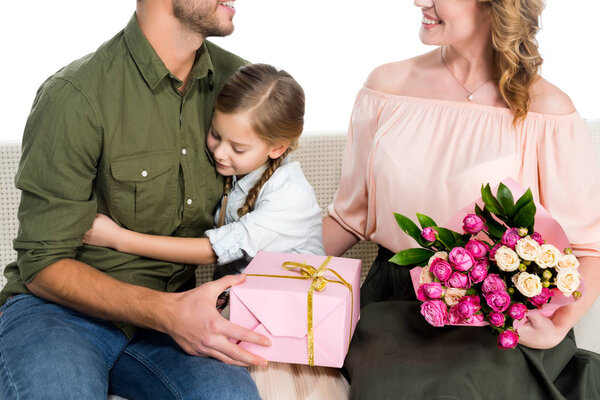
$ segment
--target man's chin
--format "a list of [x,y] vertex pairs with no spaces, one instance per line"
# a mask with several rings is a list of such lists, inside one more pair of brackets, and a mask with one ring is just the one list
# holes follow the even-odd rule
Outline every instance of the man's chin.
[[231,35],[234,31],[234,27],[233,23],[230,23],[226,25],[228,26],[221,26],[217,29],[215,30],[213,34],[207,36],[220,37],[225,37]]

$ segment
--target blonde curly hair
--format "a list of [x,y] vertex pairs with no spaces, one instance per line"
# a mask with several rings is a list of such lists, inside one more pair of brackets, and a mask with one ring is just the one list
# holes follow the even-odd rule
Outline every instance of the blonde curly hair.
[[543,61],[538,48],[538,43],[535,37],[540,28],[540,16],[544,6],[544,0],[477,0],[481,3],[489,3],[492,26],[492,41],[495,52],[495,59],[498,84],[502,97],[514,114],[514,124],[518,123],[524,119],[529,109],[530,101],[530,88],[539,77],[540,68]]

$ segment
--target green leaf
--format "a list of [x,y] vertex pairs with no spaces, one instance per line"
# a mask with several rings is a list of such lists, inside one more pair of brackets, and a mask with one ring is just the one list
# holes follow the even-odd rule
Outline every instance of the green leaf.
[[506,215],[510,215],[512,211],[515,206],[513,196],[509,188],[502,183],[500,183],[498,188],[497,195],[497,199],[501,205],[506,214]]
[[483,218],[484,217],[483,212],[483,211],[478,204],[475,204],[475,211],[476,215],[477,215]]
[[523,227],[528,228],[533,225],[535,217],[536,209],[536,205],[532,202],[528,202],[525,206],[521,207],[513,219],[513,223],[515,227]]
[[483,218],[485,222],[489,235],[490,235],[496,238],[501,238],[504,234],[507,228],[506,226],[496,220],[489,211],[485,207],[483,210],[476,204],[476,214]]
[[509,216],[512,220],[519,210],[529,203],[533,203],[533,197],[530,189],[528,188],[526,192],[518,199],[515,205],[515,206]]
[[505,214],[501,204],[498,201],[493,195],[490,187],[488,183],[487,185],[483,186],[481,190],[482,198],[486,208],[492,213],[504,216]]
[[436,227],[437,225],[434,220],[427,216],[426,215],[417,213],[417,217],[422,228],[429,227]]
[[389,261],[396,264],[403,266],[411,265],[420,264],[429,259],[434,253],[430,250],[419,248],[414,248],[410,249],[404,250],[395,254]]
[[436,236],[439,242],[440,242],[445,246],[447,250],[451,250],[455,246],[456,240],[454,234],[454,232],[448,229],[441,227],[436,227],[436,229],[438,233]]
[[414,239],[422,246],[427,246],[427,244],[421,235],[421,229],[410,219],[402,214],[394,213],[397,222],[401,229],[410,236]]

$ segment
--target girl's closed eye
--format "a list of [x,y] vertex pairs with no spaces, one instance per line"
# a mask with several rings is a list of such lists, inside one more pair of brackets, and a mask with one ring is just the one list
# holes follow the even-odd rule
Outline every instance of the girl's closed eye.
[[209,133],[214,139],[219,140],[220,140],[220,137],[214,128],[215,127],[211,127],[209,131]]

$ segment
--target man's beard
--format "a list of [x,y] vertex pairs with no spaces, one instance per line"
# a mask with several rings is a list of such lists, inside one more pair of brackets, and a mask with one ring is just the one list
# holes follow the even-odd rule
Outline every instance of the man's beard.
[[174,15],[181,23],[185,27],[191,31],[198,33],[204,38],[212,36],[226,36],[231,34],[233,29],[228,26],[220,26],[216,14],[218,4],[213,8],[208,4],[201,6],[194,6],[190,0],[175,0],[173,3],[173,11]]

